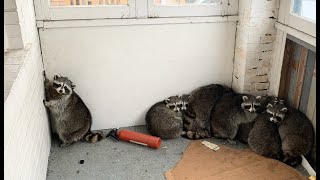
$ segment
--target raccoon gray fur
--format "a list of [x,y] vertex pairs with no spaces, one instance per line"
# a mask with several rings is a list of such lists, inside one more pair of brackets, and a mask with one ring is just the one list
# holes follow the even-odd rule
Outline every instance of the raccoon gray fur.
[[221,85],[217,84],[212,84],[203,86],[196,89],[192,92],[190,94],[188,106],[183,118],[184,120],[184,130],[186,133],[184,137],[186,137],[189,139],[197,139],[211,137],[210,120],[210,114],[212,109],[216,103],[222,96],[222,95],[233,91],[232,89],[226,86]]
[[314,138],[315,134],[314,129],[310,121],[303,113],[296,109],[287,106],[283,103],[278,103],[274,105],[270,104],[267,105],[267,112],[269,116],[270,121],[276,123],[278,127],[278,131],[281,139],[282,144],[281,145],[284,157],[282,161],[287,164],[291,166],[295,166],[301,163],[301,155],[307,155],[311,150],[314,144]]
[[44,76],[45,80],[44,84],[45,88],[46,100],[43,100],[44,105],[49,109],[50,118],[55,122],[55,129],[59,137],[62,142],[60,147],[65,147],[73,143],[83,139],[93,143],[102,139],[103,135],[101,131],[94,133],[90,132],[92,122],[91,113],[82,100],[77,94],[74,90],[75,85],[66,77],[63,77],[59,75],[55,75],[53,80],[51,83],[46,77],[44,71]]
[[253,127],[249,134],[248,140],[248,144],[250,148],[251,149],[257,153],[264,156],[269,157],[276,159],[281,160],[282,151],[281,148],[281,141],[280,136],[278,132],[278,128],[276,124],[272,123],[269,119],[269,115],[265,113],[263,113],[258,115],[254,122],[255,122]]
[[239,125],[237,134],[235,138],[236,140],[237,138],[240,142],[244,143],[248,143],[248,139],[250,131],[252,130],[255,123],[254,121],[252,122],[246,123],[242,123]]
[[186,103],[182,100],[180,96],[172,96],[160,102],[158,102],[151,107],[146,114],[145,120],[146,124],[147,131],[152,135],[157,136],[163,139],[171,139],[179,137],[184,133],[182,128],[183,124],[182,114],[181,109],[184,108]]
[[240,94],[234,93],[228,93],[223,96],[217,103],[211,114],[211,119],[210,124],[211,122],[212,133],[214,137],[227,139],[230,143],[236,143],[233,141],[237,133],[240,123],[249,123],[254,121],[258,114],[257,112],[261,107],[261,96],[256,97],[251,95]]
[[[255,121],[247,123],[241,123],[239,126],[237,134],[235,138],[236,139],[243,143],[248,143],[248,140],[249,134],[252,129],[254,125]],[[261,108],[259,108],[255,111],[258,113],[262,113],[265,112],[267,104],[270,103],[274,103],[278,102],[278,98],[273,96],[265,96],[261,97]]]

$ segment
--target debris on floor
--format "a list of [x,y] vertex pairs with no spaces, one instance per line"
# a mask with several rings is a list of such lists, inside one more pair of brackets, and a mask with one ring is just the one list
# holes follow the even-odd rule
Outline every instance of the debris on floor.
[[202,141],[202,144],[211,149],[215,151],[217,151],[221,148],[219,146],[210,142],[206,141]]
[[310,175],[309,180],[316,180],[316,176],[311,176]]

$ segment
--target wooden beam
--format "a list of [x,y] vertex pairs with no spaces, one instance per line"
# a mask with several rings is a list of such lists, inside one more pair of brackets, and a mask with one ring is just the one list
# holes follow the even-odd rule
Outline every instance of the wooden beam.
[[293,45],[292,41],[287,39],[286,41],[284,53],[282,68],[280,79],[280,84],[278,96],[279,98],[287,100],[286,98],[287,98],[290,80],[290,58],[292,54]]
[[[312,119],[313,114],[315,110],[316,104],[316,77],[313,77],[312,80],[310,90],[308,101],[306,116],[310,119]],[[314,69],[316,69],[315,66]]]
[[301,47],[298,70],[297,73],[297,79],[295,91],[293,103],[293,105],[295,108],[299,108],[300,98],[301,98],[303,82],[305,74],[307,58],[308,54],[308,49],[302,46]]

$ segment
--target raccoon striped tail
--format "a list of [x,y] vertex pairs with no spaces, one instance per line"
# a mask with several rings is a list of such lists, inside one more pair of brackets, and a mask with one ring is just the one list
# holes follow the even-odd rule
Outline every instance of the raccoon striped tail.
[[200,139],[207,138],[211,137],[209,133],[206,131],[203,133],[199,133],[191,131],[187,131],[186,133],[182,134],[182,137],[189,138],[187,139],[195,140]]
[[103,133],[102,131],[98,131],[95,133],[94,133],[90,131],[84,136],[84,140],[85,140],[91,143],[94,143],[101,140],[103,137]]

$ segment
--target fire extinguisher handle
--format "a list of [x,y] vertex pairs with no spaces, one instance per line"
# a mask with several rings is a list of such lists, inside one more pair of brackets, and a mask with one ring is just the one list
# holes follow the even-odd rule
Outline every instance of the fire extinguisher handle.
[[114,138],[115,140],[120,141],[117,135],[118,128],[117,128],[110,130],[110,132],[106,135],[106,139],[107,138],[110,136]]

